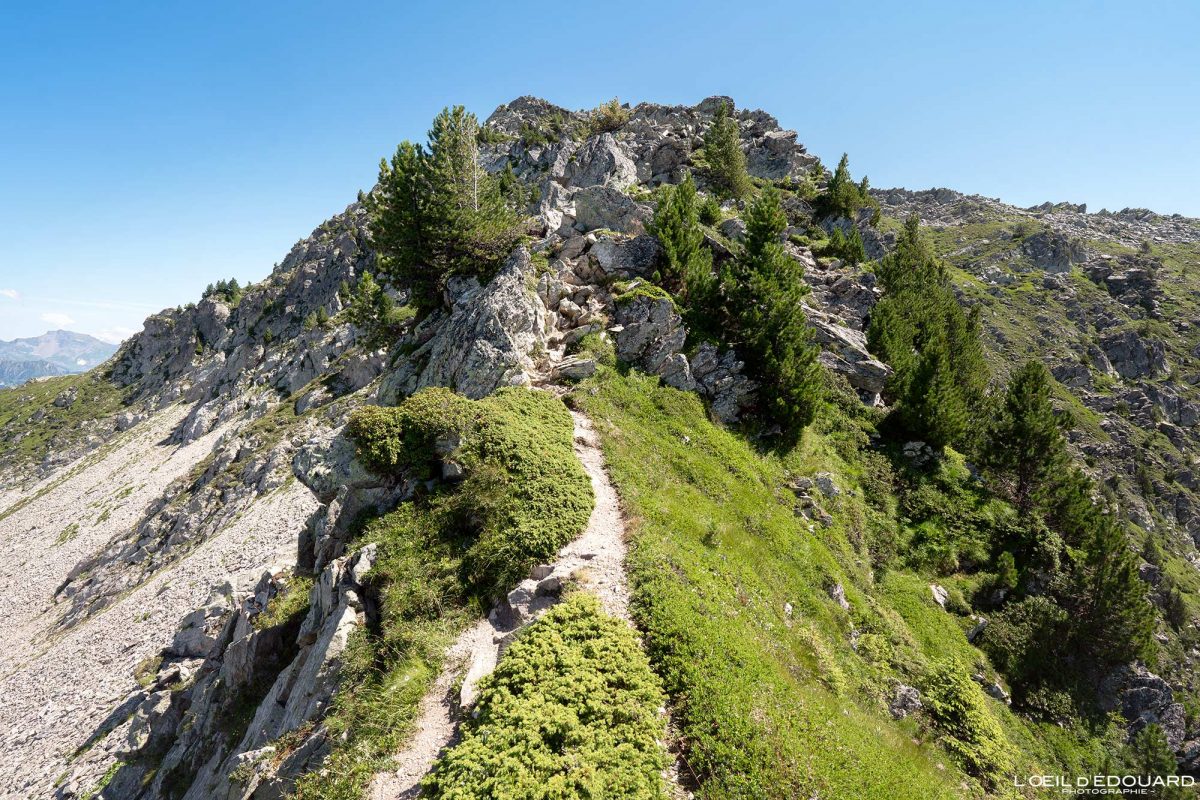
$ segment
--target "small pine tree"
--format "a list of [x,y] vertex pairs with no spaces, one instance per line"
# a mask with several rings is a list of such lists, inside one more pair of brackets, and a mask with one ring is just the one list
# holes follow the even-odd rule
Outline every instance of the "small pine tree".
[[857,227],[851,226],[849,234],[844,233],[840,227],[834,227],[828,242],[823,252],[836,257],[851,266],[859,264],[866,260],[865,246],[860,232]]
[[721,282],[729,307],[728,317],[732,320],[748,360],[764,379],[763,393],[768,412],[792,438],[813,420],[822,392],[823,376],[800,300],[809,290],[803,279],[803,267],[787,254],[780,240],[787,224],[778,190],[769,187],[750,206],[745,215],[744,252],[723,269]]
[[716,280],[713,270],[712,252],[704,243],[704,235],[699,225],[699,213],[696,187],[689,174],[679,186],[664,187],[648,232],[657,237],[664,251],[666,262],[665,282],[681,299],[686,305],[702,313],[709,308]]
[[1017,587],[1019,577],[1013,553],[1009,551],[1005,551],[1000,554],[997,560],[996,570],[997,568],[996,587],[1011,591]]
[[878,224],[880,213],[878,202],[869,195],[869,181],[865,176],[856,184],[853,180],[850,173],[847,154],[843,154],[824,191],[817,199],[816,206],[818,216],[836,218],[841,216],[854,220],[859,210],[865,207],[873,208],[871,224]]
[[872,311],[868,335],[869,348],[895,369],[884,392],[894,401],[896,419],[912,435],[938,448],[951,444],[968,453],[974,449],[986,398],[988,371],[978,331],[978,316],[966,313],[957,300],[943,266],[928,249],[921,236],[917,216],[910,216],[898,239],[896,248],[879,263],[879,276],[884,295]]
[[703,153],[707,166],[707,174],[715,190],[724,196],[740,199],[747,196],[752,188],[746,166],[745,155],[741,147],[738,122],[731,116],[731,109],[723,102],[717,109],[712,123],[704,135]]
[[866,254],[865,245],[861,233],[857,227],[853,227],[847,238],[845,248],[842,254],[842,259],[851,265],[856,265],[861,263],[866,260]]
[[1090,534],[1084,542],[1082,556],[1074,566],[1068,606],[1073,618],[1071,648],[1105,666],[1150,658],[1154,651],[1155,611],[1145,597],[1145,586],[1138,576],[1137,562],[1128,546],[1125,533],[1109,516],[1098,513],[1093,514]]
[[381,161],[378,190],[367,200],[372,217],[371,231],[385,274],[412,289],[413,301],[422,308],[436,305],[446,278],[453,274],[486,276],[500,265],[519,238],[518,218],[501,194],[498,181],[480,166],[478,151],[478,120],[461,106],[443,110],[434,121],[428,136],[428,150],[410,142],[401,143],[390,163]]
[[1068,464],[1069,459],[1060,421],[1051,403],[1051,376],[1038,360],[1029,360],[1010,379],[1002,405],[989,433],[989,446],[983,450],[980,460],[994,482],[1023,514],[1031,513],[1041,491],[1052,485]]
[[[1174,753],[1164,730],[1159,724],[1153,723],[1147,725],[1133,736],[1125,749],[1126,773],[1137,776],[1159,776],[1163,777],[1176,775],[1178,767]],[[1161,800],[1183,800],[1194,795],[1186,789],[1176,786],[1149,787],[1144,796]]]
[[699,219],[701,223],[711,226],[715,225],[721,221],[722,217],[721,207],[716,198],[711,195],[706,195],[700,203],[699,212]]
[[516,175],[510,162],[506,162],[504,170],[497,177],[497,186],[501,195],[512,209],[519,213],[524,213],[526,207],[529,202],[529,193],[524,185]]
[[1190,613],[1182,591],[1172,582],[1166,587],[1163,602],[1163,614],[1168,623],[1178,630],[1182,630],[1189,621]]
[[[355,326],[366,333],[366,342],[371,346],[384,345],[390,333],[390,323],[394,316],[395,306],[394,302],[381,285],[375,280],[370,272],[365,272],[360,279],[352,292],[347,308],[346,318]],[[314,325],[318,322],[314,315]]]

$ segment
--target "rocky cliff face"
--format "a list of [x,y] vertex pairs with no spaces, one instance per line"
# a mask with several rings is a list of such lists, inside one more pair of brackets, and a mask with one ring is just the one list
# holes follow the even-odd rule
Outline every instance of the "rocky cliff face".
[[[3,577],[10,598],[19,583],[25,602],[9,604],[0,675],[0,790],[8,796],[79,797],[102,783],[104,798],[282,798],[300,774],[319,767],[331,744],[322,720],[336,689],[339,656],[354,628],[371,624],[373,608],[362,582],[374,556],[370,547],[347,553],[349,525],[363,510],[390,508],[413,493],[414,485],[377,478],[359,464],[343,431],[349,412],[361,404],[394,402],[425,386],[446,386],[475,399],[507,385],[552,385],[589,376],[597,366],[583,344],[590,335],[611,339],[619,359],[706,399],[714,418],[732,424],[756,403],[756,384],[734,351],[707,344],[689,351],[683,320],[671,299],[651,285],[661,253],[644,227],[653,214],[649,188],[681,179],[721,98],[686,107],[639,104],[619,131],[590,134],[592,117],[525,96],[495,110],[481,157],[492,171],[509,167],[536,192],[530,239],[491,281],[455,280],[441,307],[380,350],[344,317],[344,290],[376,267],[363,207],[353,204],[296,245],[270,276],[232,303],[215,297],[152,316],[115,357],[104,379],[122,399],[119,407],[95,405],[86,437],[62,437],[58,447],[30,448],[0,457],[0,545],[12,560]],[[997,357],[1014,360],[1035,346],[1088,409],[1075,440],[1082,453],[1127,476],[1119,488],[1128,515],[1144,526],[1165,525],[1200,536],[1200,515],[1192,474],[1200,398],[1195,397],[1195,321],[1175,313],[1184,301],[1174,266],[1194,258],[1200,223],[1134,212],[1094,215],[1064,205],[1024,211],[942,190],[920,193],[897,190],[877,194],[888,218],[919,210],[950,260],[964,269],[963,299],[982,304]],[[873,275],[788,242],[789,253],[806,265],[809,317],[825,363],[870,404],[877,404],[889,370],[867,351],[864,331],[878,294]],[[750,173],[763,181],[824,176],[813,156],[764,111],[736,113]],[[876,256],[892,241],[887,218],[877,230],[865,219],[835,223],[858,226]],[[296,614],[264,627],[259,617],[293,592],[308,595]],[[728,224],[710,242],[718,261],[735,247],[740,227]],[[4,435],[21,440],[34,411],[10,417]],[[1142,482],[1137,468],[1147,459],[1161,471]],[[1144,239],[1170,251],[1138,253]]]

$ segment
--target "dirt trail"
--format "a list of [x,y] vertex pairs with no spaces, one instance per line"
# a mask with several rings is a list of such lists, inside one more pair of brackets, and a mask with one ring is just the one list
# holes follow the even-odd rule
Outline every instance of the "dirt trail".
[[[505,622],[508,611],[503,601],[489,616],[461,635],[447,652],[445,665],[431,689],[422,700],[414,735],[406,748],[395,755],[396,769],[376,776],[369,795],[374,800],[411,800],[419,795],[419,784],[441,753],[454,739],[456,724],[453,713],[457,698],[452,690],[457,678],[465,673],[463,695],[472,694],[474,685],[495,667],[503,640],[511,634],[513,627]],[[587,417],[578,412],[572,412],[574,420],[574,450],[591,481],[595,497],[595,505],[584,533],[561,550],[551,566],[554,575],[575,575],[580,587],[595,594],[608,613],[629,620],[629,592],[624,566],[626,550],[625,529],[617,494],[608,477],[596,432]]]

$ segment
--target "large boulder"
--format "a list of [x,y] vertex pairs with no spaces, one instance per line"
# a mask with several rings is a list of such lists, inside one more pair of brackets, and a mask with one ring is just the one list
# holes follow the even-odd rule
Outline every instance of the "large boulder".
[[584,232],[599,229],[606,229],[623,233],[641,233],[654,214],[648,206],[637,203],[621,191],[607,186],[595,185],[580,190],[574,194],[576,229]]
[[1073,263],[1079,263],[1085,255],[1080,246],[1074,244],[1063,234],[1050,231],[1044,231],[1025,238],[1021,243],[1021,251],[1033,264],[1036,268],[1051,273],[1068,273]]
[[744,364],[731,349],[721,352],[711,343],[705,342],[699,346],[690,360],[691,373],[698,391],[708,399],[713,417],[726,424],[737,423],[744,411],[753,405],[758,385],[744,374]]
[[623,189],[633,184],[636,180],[636,166],[611,133],[603,133],[588,140],[575,152],[572,160],[565,170],[564,180],[567,186],[586,187],[600,185]]
[[482,288],[464,291],[457,296],[448,320],[439,326],[434,336],[413,354],[413,361],[424,359],[425,365],[412,389],[434,386],[446,386],[472,399],[479,399],[506,385],[525,385],[529,383],[528,374],[534,369],[533,354],[540,344],[544,347],[545,308],[531,287],[535,284],[533,263],[527,250],[519,248],[492,281]]
[[630,288],[628,294],[615,298],[614,326],[609,329],[614,338],[618,357],[650,373],[659,375],[670,385],[683,390],[692,390],[695,386],[686,358],[680,353],[686,340],[686,331],[673,301],[666,295],[640,289],[642,283]]
[[1163,342],[1145,338],[1134,331],[1128,329],[1108,336],[1101,341],[1101,347],[1112,366],[1122,378],[1128,379],[1169,374],[1170,370]]
[[1099,690],[1099,700],[1102,711],[1119,711],[1129,724],[1129,735],[1134,735],[1149,724],[1160,725],[1172,750],[1178,750],[1184,742],[1185,730],[1185,714],[1182,704],[1175,702],[1170,685],[1162,678],[1140,665],[1121,666],[1108,675],[1101,683]]
[[871,356],[867,348],[865,333],[841,325],[824,313],[810,309],[808,316],[809,323],[814,331],[814,340],[823,348],[819,358],[826,367],[845,376],[850,385],[857,390],[866,403],[876,404],[888,378],[892,372],[891,368]]
[[661,246],[653,236],[641,235],[631,239],[622,237],[600,236],[590,249],[589,254],[592,262],[604,277],[613,277],[626,278],[652,276],[658,265],[662,254]]

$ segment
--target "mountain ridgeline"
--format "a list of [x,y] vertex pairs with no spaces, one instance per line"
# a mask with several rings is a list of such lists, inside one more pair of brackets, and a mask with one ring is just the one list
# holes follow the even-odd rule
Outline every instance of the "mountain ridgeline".
[[894,798],[1043,797],[1032,776],[1106,776],[1149,784],[1147,797],[1188,797],[1200,766],[1200,688],[1194,680],[1200,595],[1200,388],[1200,221],[1139,210],[1093,213],[1065,202],[1024,209],[947,190],[874,190],[845,157],[829,170],[771,116],[714,96],[695,106],[605,104],[576,112],[523,96],[480,121],[460,106],[438,115],[425,142],[404,142],[381,163],[378,184],[300,241],[261,283],[216,280],[196,303],[156,314],[100,368],[0,391],[0,579],[8,587],[0,663],[0,794],[13,797],[130,798]]
[[65,375],[90,370],[103,362],[117,350],[116,346],[87,335],[60,330],[49,332],[40,336],[0,342],[0,388],[16,386],[34,378]]

